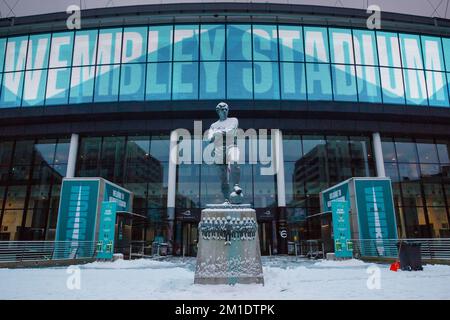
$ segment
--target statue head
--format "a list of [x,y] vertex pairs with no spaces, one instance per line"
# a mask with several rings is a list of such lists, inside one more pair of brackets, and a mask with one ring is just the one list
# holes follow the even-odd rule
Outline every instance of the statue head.
[[227,119],[228,115],[229,108],[228,104],[224,102],[220,102],[216,107],[216,111],[218,115],[220,120],[223,121]]

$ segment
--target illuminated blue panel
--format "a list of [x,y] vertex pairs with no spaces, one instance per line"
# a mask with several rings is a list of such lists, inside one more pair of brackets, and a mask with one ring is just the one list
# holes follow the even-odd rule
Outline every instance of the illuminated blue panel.
[[401,52],[402,62],[403,68],[416,69],[423,69],[423,61],[421,49],[421,43],[420,36],[414,35],[400,34],[399,36]]
[[227,99],[253,99],[253,87],[252,62],[227,62]]
[[303,32],[302,26],[284,26],[280,25],[278,30],[279,36],[279,43],[280,61],[293,62],[303,62],[304,60]]
[[194,61],[198,60],[199,42],[199,25],[176,25],[174,32],[174,61]]
[[171,100],[171,71],[172,63],[149,63],[147,66],[146,94],[146,100]]
[[73,57],[72,66],[79,66],[96,65],[97,45],[98,30],[84,30],[82,31],[77,31],[75,35],[74,46],[74,50]]
[[28,44],[27,60],[26,65],[26,70],[44,69],[49,67],[48,66],[51,38],[50,34],[42,34],[30,36]]
[[448,72],[450,72],[450,38],[442,38],[442,42],[444,55],[446,70]]
[[220,99],[225,98],[225,62],[200,62],[200,99]]
[[279,100],[280,98],[279,81],[278,62],[254,62],[254,98],[256,99]]
[[278,43],[277,38],[278,38],[276,25],[253,25],[253,59],[256,61],[278,61]]
[[381,91],[380,78],[379,71],[377,67],[369,66],[356,66],[357,80],[359,100],[361,102],[380,103],[382,102]]
[[71,84],[70,95],[69,99],[69,103],[85,103],[92,102],[93,98],[94,86],[95,72],[96,66],[88,66],[84,67],[72,67]]
[[38,70],[30,70],[25,72],[23,99],[22,106],[33,106],[44,105],[47,74],[48,74],[48,70],[44,69],[40,69]]
[[216,61],[225,59],[225,25],[201,25],[200,40],[200,59],[204,61]]
[[403,69],[404,83],[405,83],[406,103],[416,105],[428,105],[427,95],[427,91],[424,71],[422,70]]
[[6,38],[2,38],[4,39],[0,39],[0,72],[3,72],[5,58],[6,44]]
[[96,71],[95,89],[94,96],[94,101],[98,102],[117,101],[118,99],[119,86],[120,74],[120,65],[100,65],[102,66],[97,66]]
[[252,60],[252,46],[251,25],[227,25],[227,60]]
[[331,52],[331,62],[337,64],[354,64],[353,47],[352,35],[351,30],[345,29],[334,28],[330,28],[329,31],[330,44]]
[[332,90],[331,81],[330,66],[327,64],[318,64],[306,63],[307,85],[308,100],[332,100]]
[[139,63],[146,62],[147,41],[148,27],[134,27],[132,28],[124,28],[123,32],[122,51],[121,59],[122,63]]
[[356,81],[355,74],[355,70],[353,65],[332,65],[332,79],[334,94],[334,99],[337,101],[358,101],[357,94]]
[[67,104],[68,100],[70,79],[71,68],[58,68],[56,69],[50,69],[48,72],[46,92],[46,100],[45,104],[48,105]]
[[329,56],[329,52],[328,35],[327,28],[315,27],[304,27],[305,47],[306,62],[324,62],[328,63],[330,61]]
[[121,62],[122,46],[122,28],[113,28],[111,29],[104,29],[100,30],[98,37],[97,61],[97,65],[102,65],[117,64]]
[[172,61],[172,47],[173,25],[168,25],[166,26],[149,26],[148,45],[148,62]]
[[145,64],[123,64],[121,68],[120,91],[120,101],[140,101],[144,100],[145,88]]
[[9,38],[7,43],[6,50],[5,65],[4,72],[17,71],[21,71],[25,69],[26,56],[27,52],[28,42],[28,36],[23,36],[19,37]]
[[198,99],[198,62],[173,62],[173,75],[172,98],[174,100],[185,100]]
[[378,65],[378,57],[375,33],[374,31],[358,30],[353,30],[353,44],[355,55],[355,63],[359,65],[364,65],[373,66]]
[[445,71],[445,67],[444,62],[441,38],[437,37],[425,36],[421,36],[422,50],[423,55],[424,59],[424,67],[426,70],[439,71]]
[[382,85],[383,99],[384,103],[401,104],[405,103],[404,95],[403,78],[401,69],[387,68],[380,68],[381,80]]
[[11,72],[3,74],[2,89],[0,99],[0,107],[16,107],[20,106],[21,102],[22,93],[24,78],[24,71],[20,72]]
[[58,33],[53,33],[52,37],[50,53],[49,64],[49,68],[61,68],[70,67],[72,63],[73,44],[74,36],[74,32],[62,32]]
[[447,84],[445,73],[441,72],[425,71],[427,85],[429,101],[429,105],[432,106],[449,107],[449,99],[446,82]]
[[306,86],[305,71],[305,67],[303,63],[290,63],[286,62],[280,64],[281,84],[281,98],[287,100],[306,100]]
[[377,32],[377,38],[378,54],[380,66],[395,67],[401,67],[400,51],[399,46],[399,42],[398,37],[396,33],[381,32]]

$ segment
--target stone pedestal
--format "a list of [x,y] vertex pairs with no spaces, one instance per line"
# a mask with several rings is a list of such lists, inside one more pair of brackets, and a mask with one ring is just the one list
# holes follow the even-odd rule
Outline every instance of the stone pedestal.
[[197,256],[197,261],[194,284],[251,284],[255,283],[260,284],[264,283],[260,251],[257,220],[255,210],[248,205],[208,205],[206,209],[202,210],[201,217],[201,221],[199,225],[199,240]]

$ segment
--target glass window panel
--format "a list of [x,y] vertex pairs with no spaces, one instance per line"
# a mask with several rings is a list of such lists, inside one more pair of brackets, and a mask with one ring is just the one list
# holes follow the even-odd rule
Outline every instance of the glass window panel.
[[332,90],[331,81],[330,66],[327,64],[316,64],[309,63],[306,64],[307,80],[307,84],[308,100],[332,100]]
[[449,99],[448,92],[446,84],[447,81],[445,73],[439,72],[426,71],[425,73],[426,77],[426,81],[430,106],[436,106],[449,107]]
[[441,164],[446,164],[450,163],[449,151],[450,145],[449,141],[445,140],[437,140],[436,143],[437,151],[438,149],[439,160]]
[[252,67],[252,62],[227,62],[227,99],[253,99],[253,90]]
[[253,60],[258,61],[278,61],[278,45],[277,40],[278,36],[277,31],[277,25],[258,25],[254,24],[253,27]]
[[12,155],[13,149],[13,141],[0,141],[0,165],[3,166],[8,166],[10,163]]
[[356,84],[355,70],[353,65],[332,65],[332,79],[334,95],[334,100],[339,101],[356,101],[358,100]]
[[195,208],[199,207],[200,173],[199,171],[200,167],[199,165],[184,165],[182,164],[177,167],[177,178],[176,203],[177,207],[186,208]]
[[20,240],[20,232],[23,216],[23,210],[5,210],[3,214],[2,223],[2,234],[4,234],[9,238],[5,239],[11,241],[16,241]]
[[385,168],[386,176],[390,178],[391,178],[392,182],[395,183],[400,181],[397,163],[385,163]]
[[251,25],[238,25],[228,24],[227,27],[227,59],[230,60],[248,60],[248,61],[252,59],[252,40]]
[[35,152],[34,161],[35,164],[39,164],[43,162],[46,164],[52,164],[54,161],[55,152],[56,148],[56,139],[52,139],[50,140],[40,140],[36,143],[34,145]]
[[46,93],[46,105],[67,104],[68,100],[71,68],[61,68],[59,69],[50,69],[48,72],[47,84]]
[[302,147],[302,140],[300,135],[287,134],[283,134],[283,151],[284,161],[296,161],[301,158],[302,154],[303,154]]
[[86,67],[72,67],[71,83],[69,103],[83,103],[92,102],[93,98],[94,85],[95,73],[95,66],[90,66]]
[[396,33],[382,32],[377,32],[377,38],[378,54],[380,66],[391,67],[401,67],[400,51],[398,38]]
[[356,64],[374,66],[378,65],[378,55],[375,37],[375,32],[366,30],[353,30],[353,42],[355,53],[355,60]]
[[51,44],[51,48],[49,62],[49,68],[59,68],[70,67],[72,62],[74,32],[62,32],[60,33],[53,33],[52,38]]
[[261,99],[276,100],[280,99],[279,82],[278,62],[254,62],[254,99]]
[[200,38],[200,59],[204,61],[212,61],[225,60],[225,25],[220,24],[218,25],[201,25]]
[[306,89],[305,66],[303,63],[295,63],[283,62],[280,63],[281,83],[281,98],[284,100],[306,100]]
[[429,229],[426,223],[424,209],[419,207],[405,207],[401,209],[401,213],[402,211],[405,220],[406,236],[412,238],[426,238],[430,237]]
[[401,163],[403,164],[399,164],[399,171],[400,177],[402,181],[416,181],[420,179],[419,169],[417,164],[405,164]]
[[427,182],[434,181],[440,181],[441,176],[442,178],[441,168],[439,164],[422,164],[420,165],[421,177],[425,179],[425,178]]
[[84,30],[80,31],[77,31],[75,35],[74,46],[73,61],[72,66],[80,66],[95,65],[96,61],[97,50],[97,46],[98,30]]
[[416,145],[412,140],[408,139],[404,139],[398,138],[395,142],[396,151],[397,153],[397,157],[399,162],[413,163],[417,163],[418,161],[417,154]]
[[225,98],[225,62],[200,62],[200,99],[218,99]]
[[354,64],[353,42],[352,39],[352,31],[349,29],[329,28],[329,32],[331,53],[331,62],[337,64]]
[[262,171],[264,167],[269,167],[266,165],[258,164],[253,166],[253,173],[254,195],[254,206],[258,208],[264,208],[277,206],[276,187],[276,175],[264,175]]
[[46,83],[48,72],[48,70],[39,70],[25,71],[23,98],[22,105],[25,106],[35,106],[44,104]]
[[94,97],[94,102],[114,101],[118,101],[120,70],[120,65],[102,65],[96,67],[96,77]]
[[146,70],[146,64],[122,64],[121,68],[120,89],[120,101],[140,101],[144,100],[145,80]]
[[26,70],[42,69],[48,67],[51,35],[49,34],[41,34],[39,35],[34,35],[30,36],[28,44],[27,60],[26,65]]
[[168,161],[169,159],[170,143],[170,139],[168,135],[152,135],[150,143],[150,146],[151,156],[156,159],[160,161]]
[[423,206],[423,201],[421,193],[420,183],[418,182],[402,182],[401,185],[403,198],[403,202],[405,206]]
[[0,99],[0,107],[15,107],[20,106],[23,90],[24,76],[24,72],[11,72],[3,74],[3,78],[1,94]]
[[374,67],[366,66],[356,66],[357,80],[359,100],[361,102],[382,103],[381,94],[380,76],[379,73],[378,68]]
[[427,210],[429,222],[432,232],[432,238],[448,238],[450,235],[450,231],[448,218],[447,213],[445,207],[427,207]]
[[147,65],[146,95],[146,100],[170,100],[171,96],[171,73],[172,63],[151,63]]
[[21,141],[16,141],[16,143],[14,151],[13,163],[16,164],[23,164],[27,165],[31,164],[34,145],[34,140],[19,140]]
[[24,70],[25,68],[26,57],[28,45],[28,36],[17,37],[9,38],[7,43],[6,50],[5,65],[4,70],[5,72],[18,71]]
[[175,25],[174,36],[174,61],[198,61],[199,45],[199,35],[198,37],[199,29],[199,25]]
[[173,77],[172,98],[175,100],[179,99],[183,100],[194,99],[198,99],[198,62],[173,62]]
[[367,162],[371,160],[372,160],[372,149],[371,142],[369,137],[358,137],[352,136],[354,137],[350,137],[350,142],[349,140],[350,147],[351,157],[353,161],[362,161]]
[[100,29],[98,37],[97,63],[97,65],[110,64],[116,64],[120,63],[121,59],[122,41],[122,28],[112,28],[110,29]]
[[441,44],[441,40],[439,37],[425,36],[421,36],[422,49],[424,60],[424,65],[425,69],[429,70],[438,71],[445,71],[442,47]]
[[146,161],[150,154],[150,136],[129,136],[127,142],[127,163],[139,162]]
[[392,139],[393,138],[382,138],[382,145],[383,157],[385,162],[393,162],[397,160],[394,143]]
[[446,67],[446,71],[449,72],[450,72],[450,38],[442,38],[442,43],[443,47],[444,57],[445,61],[444,62]]
[[68,157],[70,145],[70,140],[68,139],[58,139],[58,142],[56,148],[55,158],[54,162],[57,163],[67,163],[68,161]]
[[281,61],[294,62],[304,62],[303,31],[301,26],[279,25],[278,28],[279,45],[280,59]]
[[152,62],[167,61],[172,61],[172,43],[173,25],[166,25],[164,26],[149,26],[148,47],[148,61]]
[[422,140],[420,139],[416,141],[416,142],[420,163],[439,163],[437,151],[436,146],[433,142],[432,140]]
[[403,68],[418,69],[424,69],[423,60],[421,49],[421,43],[420,36],[416,35],[406,34],[400,34],[399,37],[401,51],[402,63]]
[[305,50],[306,62],[317,62],[328,63],[329,61],[328,33],[326,28],[316,27],[304,27],[305,46]]
[[124,28],[123,33],[122,48],[122,52],[121,59],[122,63],[141,63],[146,62],[147,37],[148,31],[147,27],[131,27],[127,28]]
[[423,70],[403,69],[406,97],[406,103],[414,105],[428,105],[427,95],[427,91],[425,79],[425,74]]
[[9,209],[24,208],[25,201],[27,190],[27,186],[15,185],[8,187],[6,197],[5,205],[5,209]]
[[5,58],[6,44],[7,40],[6,38],[2,38],[1,40],[0,38],[0,72],[3,72],[4,68]]
[[385,68],[380,68],[381,76],[381,80],[383,92],[383,99],[384,103],[401,104],[405,103],[403,82],[402,71],[401,69]]

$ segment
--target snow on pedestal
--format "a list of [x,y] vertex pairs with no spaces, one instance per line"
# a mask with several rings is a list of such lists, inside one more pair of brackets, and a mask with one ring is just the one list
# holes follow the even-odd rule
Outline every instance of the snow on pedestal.
[[245,284],[264,284],[259,241],[255,210],[245,205],[232,205],[221,207],[219,206],[202,210],[201,219],[199,230],[200,230],[194,284],[234,284],[238,283]]

